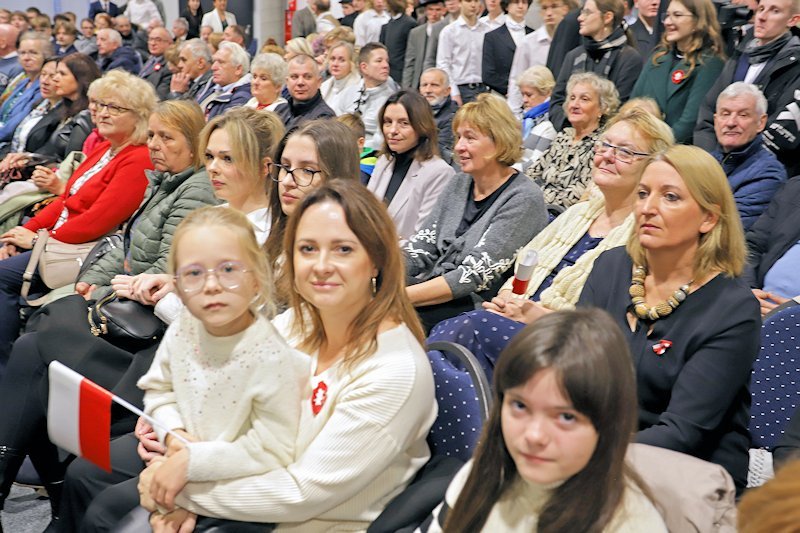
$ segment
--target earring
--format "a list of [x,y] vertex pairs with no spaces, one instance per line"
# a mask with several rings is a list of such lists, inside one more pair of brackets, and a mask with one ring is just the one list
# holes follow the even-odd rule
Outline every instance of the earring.
[[376,296],[377,292],[377,279],[376,277],[372,277],[371,279],[372,285],[372,295],[373,297]]

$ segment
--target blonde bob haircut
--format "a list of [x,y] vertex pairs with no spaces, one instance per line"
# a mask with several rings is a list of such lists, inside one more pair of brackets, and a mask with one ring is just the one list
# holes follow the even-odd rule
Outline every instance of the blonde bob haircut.
[[158,104],[153,112],[153,116],[157,117],[165,127],[179,132],[183,137],[189,147],[192,154],[192,165],[195,170],[200,169],[203,165],[202,152],[199,148],[200,134],[205,124],[204,116],[200,107],[195,101],[177,99],[162,102]]
[[[700,280],[717,271],[732,277],[742,274],[746,259],[746,248],[743,229],[727,177],[718,162],[706,151],[694,146],[676,145],[650,159],[648,166],[656,161],[663,161],[675,169],[683,180],[692,197],[705,213],[712,213],[718,217],[717,223],[709,232],[698,236],[699,244],[694,261],[694,280]],[[637,231],[633,232],[627,244],[627,251],[635,264],[647,266],[646,252],[639,242]]]
[[540,65],[536,65],[529,68],[522,73],[517,80],[517,85],[520,89],[523,87],[531,87],[543,96],[549,96],[552,92],[555,86],[556,82],[552,72],[546,66]]
[[[309,192],[289,218],[284,237],[286,278],[294,282],[296,274],[294,263],[298,227],[305,212],[314,205],[332,203],[341,206],[348,226],[356,236],[377,271],[372,299],[358,313],[348,328],[344,364],[350,369],[377,351],[377,338],[381,324],[387,319],[405,324],[420,343],[424,342],[425,335],[417,314],[406,293],[405,269],[401,251],[397,244],[397,234],[393,223],[384,204],[356,180],[334,179]],[[301,339],[298,349],[311,354],[325,344],[326,336],[319,311],[305,299],[296,289],[290,292],[290,304],[294,312],[293,333]],[[370,290],[370,281],[364,278],[364,290]]]
[[158,99],[152,84],[141,78],[119,69],[115,69],[106,73],[103,77],[93,81],[89,88],[89,92],[93,99],[104,101],[111,100],[118,105],[129,109],[137,118],[134,130],[130,137],[133,145],[142,145],[147,141],[148,123],[149,118],[156,106]]
[[[254,313],[262,313],[271,318],[274,313],[273,282],[271,269],[268,267],[266,258],[256,239],[252,225],[244,214],[231,208],[206,206],[197,209],[188,214],[178,226],[174,234],[168,260],[169,273],[174,276],[178,268],[177,257],[180,244],[183,237],[191,230],[200,229],[206,234],[213,227],[226,229],[234,233],[239,244],[243,261],[247,269],[257,285],[257,296],[251,303],[251,308]],[[179,296],[182,291],[178,290]]]
[[223,129],[228,135],[233,160],[234,164],[241,174],[254,181],[262,180],[266,188],[267,164],[272,162],[277,146],[284,134],[284,125],[277,115],[271,112],[258,111],[251,108],[239,107],[234,108],[219,116],[215,117],[205,126],[200,134],[200,153],[204,154],[208,145],[211,134],[218,129]]
[[454,118],[452,128],[457,138],[458,136],[457,130],[464,124],[468,124],[490,138],[496,147],[495,154],[487,155],[487,159],[495,159],[499,163],[506,166],[510,166],[517,162],[522,156],[522,140],[520,123],[514,116],[506,102],[502,99],[491,94],[485,93],[478,96],[477,100],[466,104],[457,111]]
[[648,111],[646,108],[634,106],[615,115],[605,126],[604,132],[616,124],[624,122],[635,130],[635,136],[644,142],[647,152],[654,155],[665,151],[676,143],[671,127]]
[[602,114],[601,121],[607,119],[615,113],[619,107],[620,103],[619,93],[613,82],[592,72],[579,72],[571,76],[567,82],[566,93],[567,97],[563,104],[564,113],[568,113],[569,97],[577,84],[582,84],[591,87],[597,95],[599,102],[599,106]]

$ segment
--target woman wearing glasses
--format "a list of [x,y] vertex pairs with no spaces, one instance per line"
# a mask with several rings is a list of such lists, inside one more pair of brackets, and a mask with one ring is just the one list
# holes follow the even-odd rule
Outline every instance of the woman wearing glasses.
[[[9,408],[0,418],[0,501],[5,497],[25,454],[29,454],[48,489],[54,516],[58,516],[58,503],[65,466],[59,463],[46,436],[44,407],[47,403],[46,367],[55,358],[105,387],[112,388],[128,368],[139,368],[139,375],[148,367],[155,347],[134,353],[91,334],[87,318],[87,299],[98,299],[115,292],[119,298],[131,298],[132,276],[143,272],[162,272],[166,269],[167,257],[175,228],[188,213],[198,207],[215,203],[213,192],[203,167],[199,149],[199,134],[204,125],[202,110],[193,102],[175,100],[159,104],[150,117],[146,130],[150,157],[155,170],[146,172],[149,183],[146,199],[127,225],[122,246],[112,249],[91,266],[76,285],[76,295],[65,297],[45,307],[36,326],[36,332],[23,335],[14,345],[5,376],[0,385],[0,396]],[[115,421],[115,433],[129,430],[134,424]],[[136,402],[136,388],[116,392]]]
[[655,99],[668,123],[672,128],[678,143],[691,143],[700,104],[717,79],[724,65],[724,46],[721,38],[716,9],[710,0],[672,0],[662,18],[664,30],[660,43],[647,61],[630,96],[648,96]]
[[574,308],[596,258],[605,250],[624,245],[634,227],[633,210],[640,176],[649,156],[664,150],[674,142],[668,125],[642,109],[634,108],[624,114],[614,117],[596,143],[592,179],[596,187],[588,201],[575,204],[558,217],[531,241],[517,256],[517,265],[531,251],[538,253],[538,261],[525,288],[512,292],[513,280],[509,280],[492,301],[484,304],[484,310],[464,314],[438,324],[432,331],[428,341],[447,340],[462,344],[475,353],[490,376],[500,352],[522,328],[544,314],[557,310]]
[[[20,329],[19,302],[24,273],[39,230],[47,230],[53,238],[66,243],[75,244],[93,241],[116,230],[130,217],[141,203],[148,182],[144,172],[153,168],[146,144],[148,119],[157,101],[153,87],[140,78],[118,71],[113,71],[91,84],[97,109],[98,129],[106,140],[90,153],[67,181],[64,192],[24,225],[13,228],[1,236],[0,240],[4,245],[0,250],[0,366],[7,362],[11,346]],[[52,180],[54,171],[40,165],[34,172],[33,180]],[[45,292],[49,290],[35,274],[30,294]]]

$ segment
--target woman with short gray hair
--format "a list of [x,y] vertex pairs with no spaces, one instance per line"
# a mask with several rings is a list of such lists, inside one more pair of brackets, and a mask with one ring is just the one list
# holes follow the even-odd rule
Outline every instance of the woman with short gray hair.
[[256,56],[251,63],[250,67],[251,77],[251,91],[252,97],[244,106],[259,110],[274,111],[277,106],[287,102],[280,94],[287,75],[287,64],[279,55],[272,53],[263,53]]

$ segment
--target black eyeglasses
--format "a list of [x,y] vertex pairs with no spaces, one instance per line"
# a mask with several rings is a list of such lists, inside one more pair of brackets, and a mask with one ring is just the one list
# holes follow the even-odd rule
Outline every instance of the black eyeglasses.
[[300,187],[304,187],[310,185],[313,181],[315,175],[323,172],[320,170],[316,170],[309,168],[298,168],[292,169],[285,165],[277,163],[273,163],[273,166],[277,167],[279,170],[277,174],[272,174],[273,181],[280,182],[287,174],[291,176],[296,185]]
[[102,112],[103,108],[107,110],[110,116],[115,117],[119,116],[123,113],[133,111],[132,109],[127,108],[113,104],[103,102],[95,100],[89,100],[89,106],[94,112],[98,113]]

